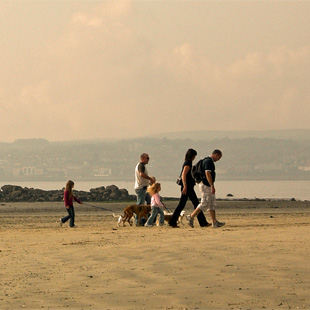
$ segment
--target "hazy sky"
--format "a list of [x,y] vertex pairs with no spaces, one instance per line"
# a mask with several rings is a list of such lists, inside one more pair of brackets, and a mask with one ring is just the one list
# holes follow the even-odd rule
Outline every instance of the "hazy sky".
[[157,132],[203,130],[248,130],[310,128],[310,1],[119,1],[26,1],[0,1],[0,62],[1,66],[0,83],[0,142],[10,142],[22,138],[45,138],[51,141],[93,138],[125,138],[152,134]]

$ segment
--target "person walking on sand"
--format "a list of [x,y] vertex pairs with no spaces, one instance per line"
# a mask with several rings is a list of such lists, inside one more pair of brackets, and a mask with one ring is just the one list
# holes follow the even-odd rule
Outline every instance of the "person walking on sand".
[[80,204],[83,204],[80,200],[73,195],[73,191],[74,183],[72,180],[69,180],[66,184],[66,185],[64,193],[64,202],[68,215],[60,219],[59,218],[59,223],[62,228],[62,225],[70,219],[69,227],[70,226],[72,228],[76,227],[74,222],[75,220],[75,214],[73,204],[73,200]]
[[[149,160],[150,159],[148,154],[143,152],[140,156],[140,162],[136,165],[135,170],[135,185],[134,189],[137,196],[137,205],[141,205],[145,204],[145,200],[147,205],[151,205],[151,197],[147,192],[147,187],[153,184],[157,181],[154,177],[150,177],[147,170],[146,165],[148,164]],[[143,225],[145,223],[146,219],[142,218],[141,221],[140,225]],[[138,220],[136,216],[136,225]]]
[[[172,227],[180,227],[177,224],[178,219],[187,202],[188,198],[190,199],[195,209],[199,205],[199,201],[195,192],[194,188],[195,184],[195,180],[193,178],[191,173],[192,163],[197,155],[196,150],[192,149],[188,149],[185,155],[185,160],[182,167],[181,178],[182,176],[181,193],[181,197],[177,206],[168,224]],[[204,212],[200,212],[197,217],[198,220],[201,227],[210,226],[205,217],[203,213]]]
[[137,196],[137,204],[139,205],[143,205],[146,201],[148,205],[150,205],[151,199],[150,195],[147,192],[147,188],[148,186],[153,184],[157,180],[153,177],[150,177],[147,170],[146,165],[148,164],[149,160],[150,159],[148,153],[144,153],[140,155],[140,162],[136,165],[135,170],[135,192]]
[[222,157],[222,152],[217,149],[212,152],[212,154],[204,159],[202,163],[203,171],[205,172],[205,176],[199,184],[199,188],[201,193],[201,201],[200,203],[192,214],[187,216],[189,226],[194,227],[193,222],[194,218],[205,209],[210,213],[212,221],[212,227],[216,228],[221,227],[226,223],[217,221],[216,214],[215,210],[216,206],[215,186],[214,186],[216,174],[215,171],[215,162],[219,161]]
[[162,204],[160,197],[159,192],[161,189],[161,184],[159,183],[153,183],[147,190],[148,192],[151,196],[151,214],[144,226],[147,227],[152,227],[156,219],[158,212],[160,215],[159,222],[159,226],[163,226],[164,224],[164,213],[162,209],[162,208],[166,207]]

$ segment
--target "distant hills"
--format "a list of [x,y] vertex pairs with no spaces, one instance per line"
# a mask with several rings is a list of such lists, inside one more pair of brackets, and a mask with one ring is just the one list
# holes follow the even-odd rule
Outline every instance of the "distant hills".
[[288,140],[310,140],[310,129],[287,129],[285,130],[277,130],[255,131],[227,131],[213,130],[195,131],[191,131],[169,132],[163,133],[150,135],[147,137],[161,139],[165,138],[170,139],[182,139],[203,140],[207,140],[222,139],[226,138],[233,139],[259,138],[281,139]]
[[200,131],[165,133],[129,139],[97,140],[79,140],[51,142],[44,139],[33,139],[17,140],[12,143],[0,143],[0,180],[13,182],[30,180],[43,181],[64,181],[68,179],[81,180],[133,180],[134,176],[133,172],[141,153],[146,152],[152,155],[148,170],[161,180],[174,180],[178,177],[184,158],[184,154],[188,148],[193,148],[198,152],[197,160],[209,154],[213,150],[217,148],[222,150],[224,155],[217,167],[217,172],[221,180],[310,180],[310,130],[294,129],[296,130],[248,131]]
[[248,138],[263,139],[289,140],[300,141],[310,141],[310,129],[285,129],[283,130],[261,130],[261,131],[215,130],[187,131],[171,132],[167,132],[143,136],[127,138],[107,139],[82,139],[62,141],[56,141],[52,142],[45,139],[38,138],[28,139],[18,139],[11,143],[5,142],[0,142],[3,146],[12,144],[20,146],[34,146],[32,145],[40,146],[44,146],[50,143],[67,145],[74,144],[83,144],[118,143],[121,141],[133,141],[149,139],[164,139],[177,140],[210,141],[227,138],[232,140],[237,139],[250,139]]

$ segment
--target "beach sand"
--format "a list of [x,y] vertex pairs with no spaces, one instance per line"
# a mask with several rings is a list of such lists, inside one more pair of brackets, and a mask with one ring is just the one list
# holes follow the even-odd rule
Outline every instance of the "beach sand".
[[[75,204],[77,229],[68,228],[66,223],[62,228],[55,222],[66,213],[62,203],[5,203],[0,205],[0,309],[310,309],[310,202],[286,201],[218,201],[218,220],[227,222],[223,228],[200,228],[196,219],[194,229],[185,224],[175,229],[168,227],[117,227],[117,218],[112,217],[111,212]],[[121,215],[126,203],[92,203],[112,210]],[[168,201],[168,209],[175,209],[178,201]],[[193,209],[189,202],[185,210],[188,215]]]

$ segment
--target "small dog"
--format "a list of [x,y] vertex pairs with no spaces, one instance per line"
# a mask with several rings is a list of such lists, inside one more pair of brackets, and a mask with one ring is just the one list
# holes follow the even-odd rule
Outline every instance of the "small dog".
[[[166,211],[164,211],[164,219],[168,224],[169,222],[172,217],[173,213],[170,213]],[[178,219],[177,224],[178,224],[182,223],[180,224],[184,225],[183,220],[185,213],[185,211],[181,211],[180,215]]]
[[130,221],[134,213],[135,214],[138,216],[138,222],[137,226],[140,226],[140,221],[142,217],[146,218],[147,219],[151,210],[151,206],[149,205],[139,205],[133,204],[135,205],[130,205],[125,208],[124,209],[124,215],[122,219],[123,225],[124,227],[127,220],[131,227],[132,225],[132,223]]
[[[113,212],[113,217],[118,218],[118,220],[117,225],[120,226],[121,226],[121,222],[122,224],[124,220],[124,216],[122,215],[115,215]],[[133,222],[131,218],[130,220],[130,224],[131,226]]]

